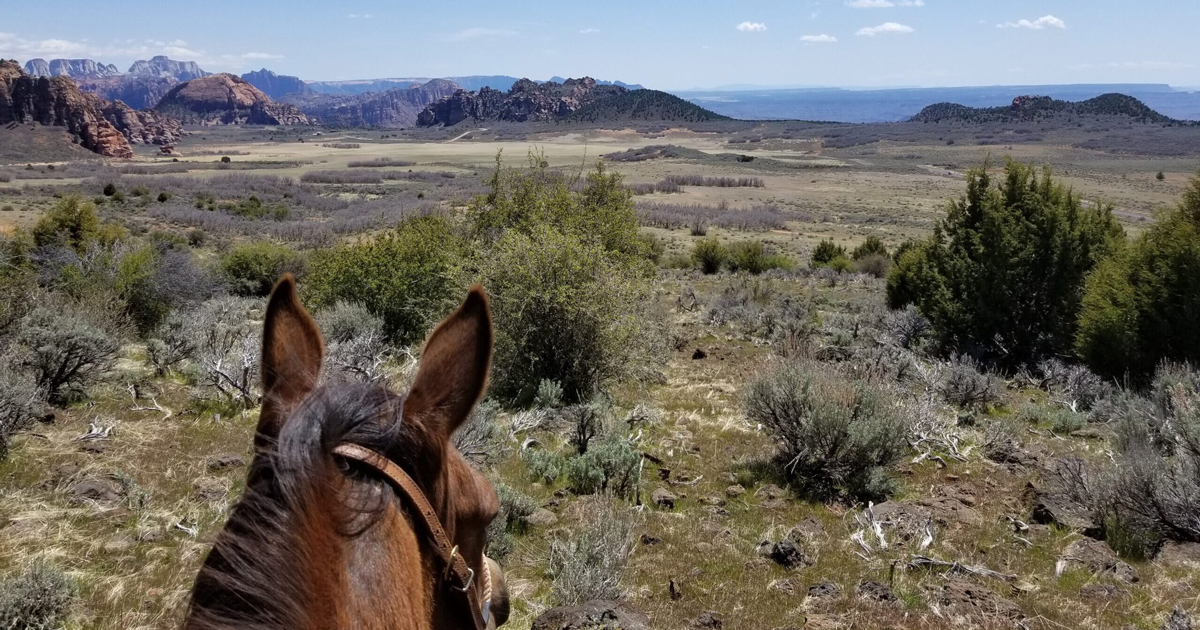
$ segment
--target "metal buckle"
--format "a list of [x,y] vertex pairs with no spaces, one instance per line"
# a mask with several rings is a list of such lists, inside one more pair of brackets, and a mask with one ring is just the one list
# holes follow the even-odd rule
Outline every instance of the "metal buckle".
[[475,577],[475,572],[472,568],[468,567],[467,569],[469,574],[466,584],[461,588],[456,586],[450,585],[454,589],[464,593],[468,592],[472,585]]

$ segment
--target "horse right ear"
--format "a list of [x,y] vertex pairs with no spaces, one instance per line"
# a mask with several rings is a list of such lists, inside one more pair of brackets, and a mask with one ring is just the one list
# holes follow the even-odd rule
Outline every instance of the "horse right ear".
[[474,286],[459,309],[439,325],[430,336],[421,355],[418,372],[404,405],[405,413],[433,428],[448,438],[466,419],[485,389],[490,368],[493,342],[492,321],[487,297],[481,286]]
[[262,357],[262,381],[264,398],[255,440],[256,446],[262,447],[276,439],[288,414],[317,385],[324,351],[321,334],[315,322],[300,302],[293,276],[286,273],[276,286],[269,299],[264,322]]

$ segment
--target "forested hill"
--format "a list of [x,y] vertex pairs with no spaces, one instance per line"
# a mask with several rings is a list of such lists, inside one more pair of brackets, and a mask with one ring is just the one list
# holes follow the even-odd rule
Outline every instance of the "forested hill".
[[665,92],[647,89],[639,89],[600,99],[572,113],[564,120],[572,122],[602,122],[631,120],[652,121],[704,122],[731,119]]
[[928,123],[951,122],[981,123],[996,122],[1012,122],[1046,120],[1074,116],[1109,116],[1131,118],[1138,122],[1159,124],[1177,122],[1172,119],[1155,111],[1136,98],[1114,93],[1079,102],[1070,102],[1039,96],[1019,96],[1007,107],[975,108],[953,103],[938,103],[925,108],[911,121]]

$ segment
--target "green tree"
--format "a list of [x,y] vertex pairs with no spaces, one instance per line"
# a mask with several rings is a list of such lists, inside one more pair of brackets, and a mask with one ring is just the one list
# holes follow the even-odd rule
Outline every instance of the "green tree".
[[32,231],[34,243],[39,246],[60,244],[82,252],[101,235],[101,225],[94,203],[82,199],[75,194],[64,198],[53,208],[44,214],[38,221]]
[[435,324],[459,299],[462,243],[444,217],[428,216],[406,221],[394,230],[365,243],[344,246],[319,252],[314,256],[303,285],[307,300],[317,309],[333,305],[340,301],[359,303],[384,321],[384,331],[392,342],[403,344],[419,343]]
[[857,262],[868,256],[878,255],[884,257],[889,257],[888,251],[881,239],[875,236],[869,236],[864,243],[855,248],[852,253],[852,259]]
[[1080,355],[1095,372],[1114,377],[1129,375],[1140,381],[1148,378],[1163,360],[1200,362],[1200,176],[1196,176],[1178,207],[1159,216],[1156,222],[1126,248],[1103,262],[1087,279],[1076,347]]
[[283,274],[289,272],[300,276],[304,268],[304,260],[300,253],[285,245],[264,241],[258,241],[237,245],[224,254],[220,261],[220,269],[232,293],[241,296],[264,297],[268,295],[276,283]]
[[1006,367],[1015,367],[1045,356],[1070,352],[1074,343],[1086,275],[1121,242],[1122,232],[1107,206],[1084,207],[1072,192],[1054,181],[1047,170],[1040,176],[1033,168],[1009,161],[1003,180],[994,185],[986,166],[970,171],[966,196],[952,204],[927,241],[903,253],[888,279],[888,302],[893,309],[913,304],[930,320],[936,340],[944,351],[969,352]]
[[814,268],[825,266],[831,266],[834,262],[839,259],[845,260],[847,256],[846,247],[838,245],[831,240],[826,239],[821,241],[814,250],[811,259],[810,266]]

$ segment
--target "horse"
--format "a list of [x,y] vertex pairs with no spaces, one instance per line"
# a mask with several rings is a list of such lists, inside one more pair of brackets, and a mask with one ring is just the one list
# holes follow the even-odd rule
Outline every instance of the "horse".
[[506,622],[510,606],[501,567],[485,556],[486,528],[500,508],[495,488],[453,446],[452,435],[468,418],[486,387],[492,354],[493,332],[488,299],[480,286],[472,287],[462,305],[428,336],[411,389],[403,397],[379,385],[321,382],[320,372],[325,347],[318,326],[301,303],[291,274],[280,279],[268,301],[263,329],[261,370],[263,397],[245,489],[197,573],[183,625],[188,630],[307,630],[345,628],[373,630],[423,630],[451,628],[493,629]]

